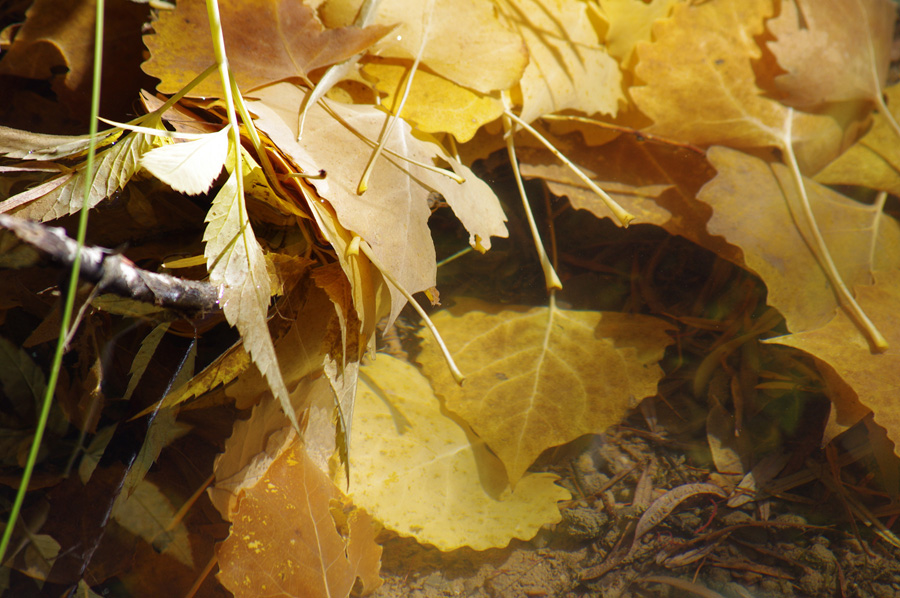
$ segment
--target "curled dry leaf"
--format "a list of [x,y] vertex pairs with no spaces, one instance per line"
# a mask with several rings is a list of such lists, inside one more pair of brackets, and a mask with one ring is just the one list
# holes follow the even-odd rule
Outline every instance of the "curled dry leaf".
[[[389,31],[390,27],[376,26],[363,29],[352,27],[324,30],[311,8],[296,0],[218,0],[229,63],[239,86],[245,92],[276,81],[305,77],[313,70],[342,61],[364,50]],[[174,11],[162,11],[153,25],[154,34],[145,36],[144,41],[151,55],[142,67],[146,73],[161,80],[156,89],[163,93],[175,93],[215,62],[211,41],[206,33],[209,29],[205,0],[181,0]],[[221,96],[221,84],[217,76],[206,80],[193,89],[192,96]]]
[[672,326],[661,320],[646,316],[619,313],[563,310],[559,308],[498,306],[468,299],[432,316],[467,382],[461,387],[454,382],[433,340],[424,337],[420,359],[438,395],[444,398],[446,406],[468,423],[505,464],[511,483],[515,485],[538,456],[547,448],[560,445],[585,434],[600,433],[617,421],[640,400],[655,393],[662,371],[657,363],[672,340],[666,332]]
[[556,475],[527,473],[511,490],[503,466],[478,438],[444,412],[427,379],[413,366],[389,355],[379,354],[375,362],[364,366],[357,401],[350,456],[350,492],[355,503],[367,509],[389,529],[447,551],[466,546],[479,550],[506,546],[512,538],[530,539],[542,525],[558,522],[561,518],[556,502],[570,498],[568,491],[556,485]]
[[[261,113],[269,116],[256,123],[289,157],[296,151],[329,174],[323,179],[310,181],[320,196],[326,199],[335,212],[341,226],[367,241],[380,261],[411,294],[435,286],[435,252],[427,222],[430,215],[428,197],[434,190],[441,194],[470,233],[470,244],[477,248],[489,249],[491,236],[506,236],[505,217],[494,192],[467,168],[453,159],[434,140],[423,140],[413,135],[408,124],[400,119],[385,147],[403,158],[385,153],[379,158],[369,180],[369,190],[363,195],[357,194],[357,185],[374,147],[365,141],[378,139],[386,114],[371,106],[329,104],[343,123],[316,104],[308,112],[302,145],[297,143],[297,114],[304,92],[289,84],[278,84],[259,91]],[[409,163],[404,158],[428,164],[447,162],[466,182],[460,184],[446,176]],[[391,286],[390,320],[394,319],[405,304],[405,298]]]

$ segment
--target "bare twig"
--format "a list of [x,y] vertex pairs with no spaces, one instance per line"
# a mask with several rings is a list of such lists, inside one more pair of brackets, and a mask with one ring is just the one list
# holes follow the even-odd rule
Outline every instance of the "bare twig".
[[[217,288],[206,282],[187,280],[138,268],[127,258],[100,247],[82,247],[79,273],[82,279],[97,284],[100,291],[167,308],[175,309],[188,314],[216,312],[220,309]],[[53,227],[0,213],[0,227],[13,231],[18,238],[52,257],[57,262],[64,266],[72,266],[77,248],[76,241],[68,237],[62,228]]]

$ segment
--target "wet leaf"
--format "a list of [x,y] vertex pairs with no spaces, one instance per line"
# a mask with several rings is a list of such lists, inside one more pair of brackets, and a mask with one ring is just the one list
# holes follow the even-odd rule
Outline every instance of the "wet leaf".
[[447,408],[468,423],[505,465],[512,485],[517,483],[538,456],[547,448],[567,443],[584,434],[599,433],[617,421],[642,398],[654,394],[662,372],[657,363],[672,340],[666,333],[670,325],[656,318],[618,313],[563,310],[559,308],[499,306],[473,301],[459,301],[456,307],[438,312],[432,318],[467,380],[462,388],[454,382],[432,340],[425,336],[420,360],[438,395],[444,399]]
[[350,490],[353,501],[367,509],[389,529],[447,551],[466,546],[479,550],[506,546],[512,538],[530,539],[542,525],[559,522],[560,516],[557,501],[568,499],[570,493],[555,484],[556,476],[549,474],[526,474],[511,491],[502,463],[488,451],[484,443],[444,412],[428,381],[415,367],[389,355],[379,354],[374,362],[363,367],[351,442]]

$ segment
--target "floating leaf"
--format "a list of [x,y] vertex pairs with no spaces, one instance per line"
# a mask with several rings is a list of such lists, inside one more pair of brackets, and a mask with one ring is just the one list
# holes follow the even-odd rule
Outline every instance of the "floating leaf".
[[357,401],[350,452],[350,490],[353,501],[367,509],[389,529],[447,551],[466,546],[479,550],[506,546],[512,538],[530,539],[542,525],[559,522],[560,516],[557,501],[569,499],[569,493],[554,483],[557,478],[550,474],[526,474],[511,491],[502,463],[486,449],[484,443],[444,413],[427,380],[415,367],[389,355],[379,354],[374,362],[364,366]]
[[505,464],[511,483],[516,484],[543,450],[569,442],[582,435],[601,432],[621,419],[625,412],[643,398],[654,394],[662,372],[657,363],[672,340],[666,332],[672,327],[661,320],[646,316],[607,312],[577,311],[540,307],[499,307],[471,300],[433,315],[433,320],[467,380],[462,388],[453,381],[434,342],[425,336],[421,361],[439,396],[443,396],[447,408],[462,417]]

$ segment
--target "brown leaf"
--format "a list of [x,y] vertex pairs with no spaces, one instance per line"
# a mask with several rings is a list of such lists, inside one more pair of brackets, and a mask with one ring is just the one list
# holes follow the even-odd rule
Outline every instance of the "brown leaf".
[[876,102],[887,76],[896,12],[896,5],[889,0],[784,0],[781,5],[781,14],[767,23],[768,28],[778,40],[767,44],[787,73],[774,78],[777,89],[788,96],[782,102],[803,109],[813,108],[827,103],[866,100]]
[[[761,277],[769,289],[768,302],[784,314],[790,331],[799,332],[823,326],[833,315],[838,303],[824,272],[795,224],[804,222],[794,218],[799,200],[789,170],[781,164],[768,164],[757,158],[727,148],[715,147],[708,152],[708,158],[719,174],[700,191],[698,199],[712,206],[714,213],[708,225],[709,232],[724,236],[727,241],[742,248],[746,265]],[[886,267],[900,260],[900,225],[875,207],[859,203],[806,179],[805,184],[816,220],[842,276],[848,285],[869,283],[871,270]]]
[[[676,4],[671,18],[658,21],[654,28],[655,42],[638,44],[639,62],[635,70],[636,76],[645,83],[629,89],[637,106],[655,122],[647,131],[661,136],[701,145],[721,144],[736,148],[782,146],[784,125],[789,117],[788,108],[762,95],[762,90],[756,85],[752,61],[760,59],[761,51],[754,39],[763,33],[765,19],[773,15],[772,0],[721,0],[714,2]],[[842,132],[832,118],[794,112],[792,130],[793,144],[803,171],[816,171],[838,153]]]
[[861,414],[859,403],[874,411],[875,422],[884,427],[890,439],[895,445],[900,438],[900,412],[897,408],[896,390],[900,385],[900,314],[897,309],[900,299],[900,271],[893,269],[875,272],[875,285],[856,286],[856,298],[889,341],[891,347],[883,353],[873,353],[866,339],[851,319],[840,309],[825,326],[817,329],[784,336],[768,341],[798,348],[816,357],[823,367],[837,375],[843,384],[830,386],[838,392],[831,392],[838,418],[843,425],[852,425]]
[[[229,63],[240,88],[246,91],[277,81],[306,76],[315,69],[342,61],[364,50],[387,32],[389,27],[375,26],[364,29],[349,27],[324,30],[311,8],[296,0],[258,0],[252,1],[218,0]],[[143,65],[144,72],[161,80],[157,88],[162,93],[175,93],[215,62],[204,0],[184,0],[178,2],[176,11],[162,11],[153,25],[155,34],[143,38],[152,57]],[[213,76],[193,89],[192,95],[220,97],[222,84]]]
[[347,516],[348,528],[342,536],[332,513],[332,502],[342,503],[341,493],[328,477],[312,463],[301,444],[295,442],[285,449],[274,461],[256,485],[246,490],[240,497],[229,536],[217,549],[220,571],[217,577],[236,597],[279,596],[319,598],[323,596],[343,598],[349,595],[358,576],[368,588],[377,587],[381,547],[374,543],[373,521],[364,511],[356,510]]

